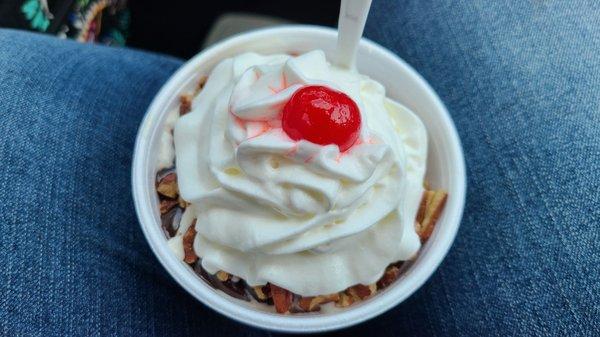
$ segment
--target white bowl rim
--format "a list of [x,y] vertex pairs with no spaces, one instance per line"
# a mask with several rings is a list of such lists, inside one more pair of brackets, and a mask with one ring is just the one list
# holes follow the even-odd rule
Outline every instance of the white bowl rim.
[[280,315],[251,309],[226,300],[218,294],[205,282],[200,282],[174,255],[165,243],[164,235],[153,219],[151,206],[147,197],[149,191],[145,179],[148,169],[146,159],[148,157],[150,125],[156,122],[156,115],[171,98],[171,93],[197,69],[197,65],[214,55],[243,42],[262,35],[296,33],[330,37],[337,34],[337,30],[327,27],[307,25],[284,25],[241,33],[220,42],[202,51],[188,61],[171,76],[152,101],[140,125],[135,143],[132,166],[132,188],[135,207],[142,230],[152,250],[162,265],[177,282],[189,293],[201,302],[216,311],[236,321],[259,328],[285,332],[323,332],[351,326],[368,320],[398,305],[423,285],[437,268],[448,252],[454,240],[460,224],[466,196],[466,174],[463,151],[454,123],[444,105],[429,84],[408,64],[390,51],[376,43],[365,38],[361,39],[361,46],[369,48],[371,52],[380,54],[391,63],[396,63],[407,71],[429,95],[436,108],[442,112],[440,118],[450,131],[451,144],[445,144],[453,157],[459,159],[452,163],[457,174],[453,178],[458,190],[453,191],[456,202],[454,208],[444,210],[453,214],[445,225],[447,233],[435,245],[435,251],[430,252],[420,268],[414,268],[406,278],[402,280],[402,286],[389,287],[386,292],[356,306],[330,315]]

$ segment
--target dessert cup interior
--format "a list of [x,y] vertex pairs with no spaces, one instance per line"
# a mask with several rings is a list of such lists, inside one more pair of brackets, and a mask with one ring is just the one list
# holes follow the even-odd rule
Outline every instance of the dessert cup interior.
[[388,97],[398,101],[413,110],[421,119],[427,128],[429,139],[428,168],[426,178],[434,189],[440,188],[448,191],[447,205],[432,235],[413,262],[405,268],[404,273],[389,287],[367,300],[343,309],[326,308],[323,312],[293,315],[280,315],[263,305],[238,300],[212,288],[197,276],[190,267],[176,258],[167,245],[167,241],[160,227],[160,217],[154,183],[159,140],[168,112],[178,108],[180,94],[192,91],[201,76],[208,75],[213,67],[225,58],[249,51],[266,54],[275,53],[301,53],[316,49],[323,49],[330,60],[334,51],[337,35],[334,29],[309,26],[283,26],[238,35],[215,45],[192,58],[169,79],[152,102],[138,132],[134,155],[132,185],[135,204],[142,229],[152,249],[159,260],[181,286],[206,305],[231,318],[250,325],[275,330],[293,332],[318,332],[336,329],[359,323],[380,314],[401,302],[419,288],[435,270],[446,254],[454,239],[461,219],[465,195],[465,172],[463,154],[455,128],[444,106],[428,84],[408,65],[385,49],[365,39],[361,42],[357,62],[358,71],[382,83],[386,88]]

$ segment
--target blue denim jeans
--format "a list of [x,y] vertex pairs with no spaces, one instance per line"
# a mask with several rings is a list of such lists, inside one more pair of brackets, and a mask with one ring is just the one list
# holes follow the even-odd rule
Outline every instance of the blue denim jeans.
[[[600,7],[597,2],[514,1],[505,3],[485,1],[374,1],[366,35],[397,53],[416,68],[434,87],[451,112],[464,145],[468,172],[468,192],[466,210],[456,242],[444,262],[426,285],[398,307],[364,324],[331,334],[342,336],[443,336],[456,335],[495,336],[600,335]],[[186,294],[160,266],[144,240],[135,216],[130,191],[130,165],[135,131],[152,97],[182,61],[167,57],[131,50],[79,44],[16,31],[0,30],[0,170],[0,336],[43,336],[66,335],[89,336],[212,336],[266,336],[274,333],[249,328],[218,315]]]

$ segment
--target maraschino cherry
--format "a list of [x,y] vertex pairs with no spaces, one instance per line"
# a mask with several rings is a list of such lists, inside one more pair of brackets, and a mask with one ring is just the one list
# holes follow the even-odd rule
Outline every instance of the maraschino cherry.
[[284,107],[282,118],[282,126],[287,135],[294,140],[304,139],[311,142],[322,145],[337,144],[341,152],[348,150],[356,141],[360,132],[361,118],[358,106],[350,97],[343,93],[324,86],[312,85],[303,87],[296,91]]

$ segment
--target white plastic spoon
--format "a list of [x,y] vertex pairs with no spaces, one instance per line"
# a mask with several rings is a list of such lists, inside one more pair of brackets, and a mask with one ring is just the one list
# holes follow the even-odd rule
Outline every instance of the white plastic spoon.
[[354,70],[355,68],[357,48],[362,35],[371,4],[371,0],[342,0],[341,2],[338,26],[338,36],[335,60],[338,66]]

